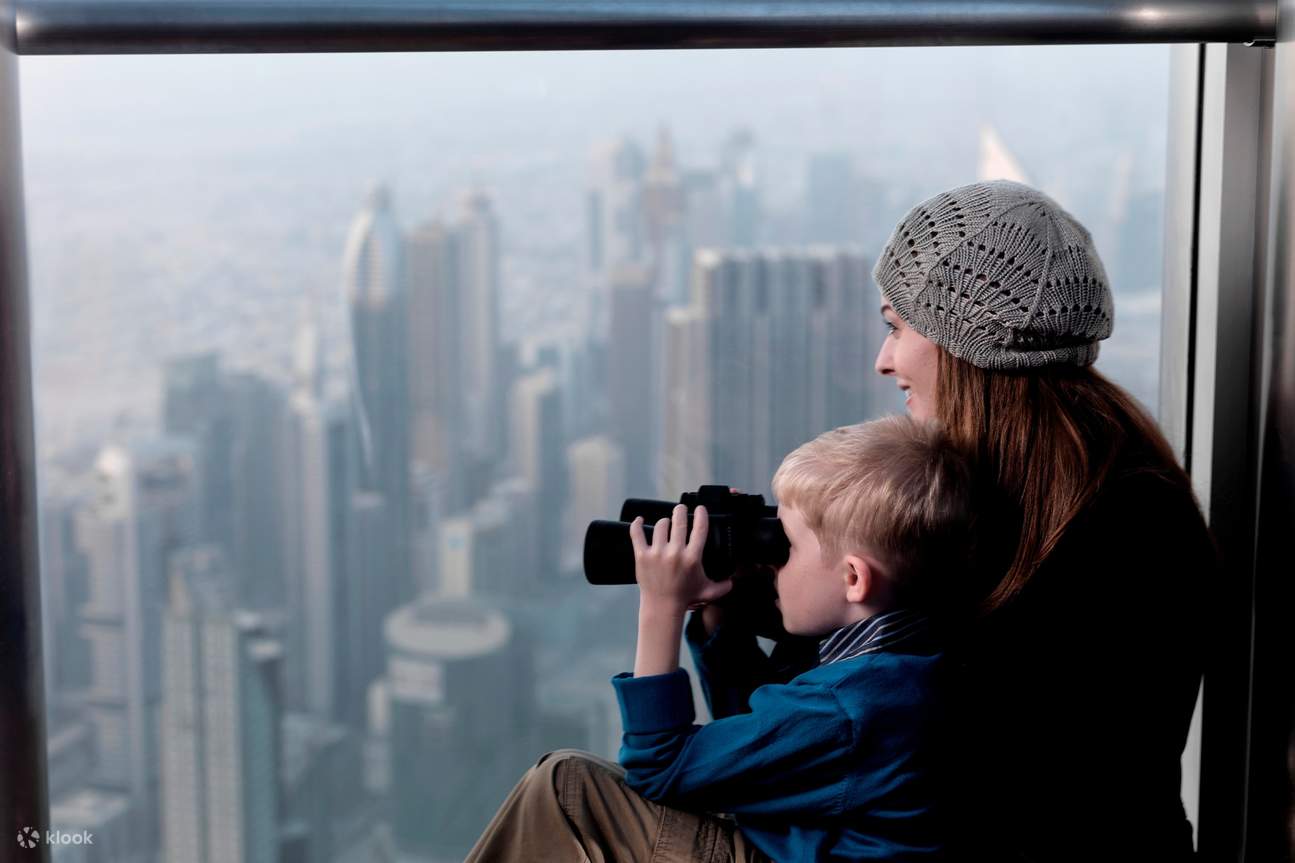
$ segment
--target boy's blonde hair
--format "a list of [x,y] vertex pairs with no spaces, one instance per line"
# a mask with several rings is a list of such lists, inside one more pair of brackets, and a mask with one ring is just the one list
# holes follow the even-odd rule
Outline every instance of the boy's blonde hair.
[[804,444],[785,457],[772,480],[772,491],[780,504],[796,508],[820,542],[824,564],[831,565],[850,553],[868,553],[902,593],[925,597],[933,579],[952,567],[965,566],[971,553],[971,537],[973,473],[969,459],[952,444],[938,420],[920,421],[908,415],[896,415],[833,429]]

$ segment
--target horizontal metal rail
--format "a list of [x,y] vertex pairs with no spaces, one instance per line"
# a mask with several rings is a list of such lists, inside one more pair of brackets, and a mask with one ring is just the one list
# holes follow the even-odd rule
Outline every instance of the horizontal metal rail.
[[787,0],[783,2],[747,2],[740,0],[317,0],[18,0],[13,30],[16,52],[23,55],[108,54],[274,53],[890,46],[1273,41],[1277,34],[1278,0],[1170,0],[1155,2],[1124,0],[1023,0],[987,2],[964,0]]

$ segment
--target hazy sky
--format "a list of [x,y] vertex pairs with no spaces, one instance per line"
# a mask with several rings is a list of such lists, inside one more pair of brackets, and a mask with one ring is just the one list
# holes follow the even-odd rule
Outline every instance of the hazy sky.
[[[996,124],[1026,158],[1092,137],[1095,123],[1134,127],[1164,109],[1168,46],[1067,46],[1049,47],[417,54],[269,55],[158,57],[27,57],[20,59],[26,152],[36,169],[47,159],[147,153],[150,158],[275,157],[285,152],[367,152],[374,162],[399,161],[409,148],[431,156],[438,150],[537,148],[585,137],[591,127],[646,136],[662,121],[672,124],[682,149],[701,149],[733,124],[750,124],[771,145],[793,136],[796,147],[847,147],[884,165],[899,151],[940,153],[939,130],[973,116]],[[1096,117],[1074,106],[1102,104],[1105,116]]]
[[1084,219],[1101,220],[1116,185],[1117,166],[1132,157],[1136,189],[1163,184],[1169,46],[1068,46],[1048,47],[521,53],[49,57],[19,59],[40,416],[106,414],[154,400],[157,361],[173,351],[217,346],[253,364],[279,362],[290,346],[302,299],[313,294],[328,302],[333,323],[340,321],[339,271],[345,231],[374,179],[392,186],[397,216],[406,228],[451,209],[463,188],[478,184],[492,196],[503,228],[505,309],[555,296],[581,264],[590,152],[611,137],[627,134],[649,148],[661,124],[670,128],[683,167],[713,165],[720,141],[738,125],[755,131],[765,205],[773,219],[801,212],[806,157],[825,150],[849,153],[859,173],[883,180],[891,199],[878,203],[890,220],[930,193],[973,180],[980,123],[991,123],[1038,184]]

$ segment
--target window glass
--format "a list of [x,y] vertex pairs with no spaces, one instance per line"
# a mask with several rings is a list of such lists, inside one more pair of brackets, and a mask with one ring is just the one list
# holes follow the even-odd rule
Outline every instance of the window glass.
[[637,594],[632,586],[589,586],[582,571],[583,532],[592,519],[614,519],[628,496],[671,500],[708,482],[765,494],[783,454],[827,428],[905,409],[902,393],[872,366],[886,332],[870,271],[892,227],[919,200],[977,179],[1016,178],[1046,190],[1091,230],[1115,291],[1116,324],[1096,366],[1156,410],[1169,48],[1088,47],[315,56],[23,58],[22,75],[44,584],[52,828],[90,831],[115,860],[460,860],[517,779],[544,751],[575,746],[615,759],[621,726],[609,677],[633,667]]

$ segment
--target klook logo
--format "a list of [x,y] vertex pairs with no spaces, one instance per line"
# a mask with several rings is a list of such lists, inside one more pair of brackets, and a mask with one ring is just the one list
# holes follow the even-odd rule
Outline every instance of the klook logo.
[[[44,839],[45,843],[50,846],[77,845],[94,845],[93,833],[84,830],[73,832],[50,830],[45,832]],[[17,833],[17,840],[20,847],[28,849],[34,848],[41,842],[41,834],[33,827],[24,827]]]

